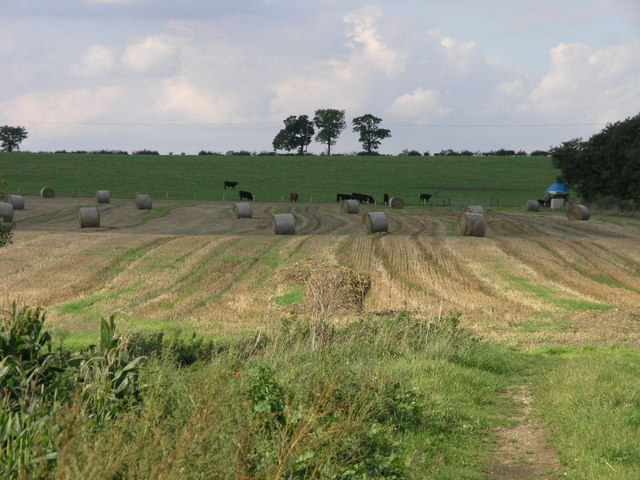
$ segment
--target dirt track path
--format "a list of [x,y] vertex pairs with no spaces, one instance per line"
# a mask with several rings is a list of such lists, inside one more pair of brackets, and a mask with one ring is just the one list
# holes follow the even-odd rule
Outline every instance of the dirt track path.
[[[561,471],[562,467],[554,450],[547,442],[549,433],[532,414],[532,397],[528,385],[518,385],[509,390],[505,395],[506,402],[513,402],[516,410],[506,418],[507,425],[493,430],[497,438],[497,444],[492,462],[485,467],[484,473],[493,480],[521,480],[550,479],[557,478]],[[513,411],[514,407],[506,406],[507,410]]]

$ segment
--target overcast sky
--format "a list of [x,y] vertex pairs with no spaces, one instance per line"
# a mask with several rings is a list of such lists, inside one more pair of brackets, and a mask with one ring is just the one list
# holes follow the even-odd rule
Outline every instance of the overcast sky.
[[[443,149],[482,151],[504,148],[529,151],[549,148],[576,137],[588,138],[608,124],[640,113],[640,0],[80,0],[0,0],[0,125],[25,126],[29,134],[21,149],[32,151],[118,149],[131,151],[146,148],[166,153],[238,150],[268,151],[286,116],[307,114],[312,117],[317,108],[345,109],[348,125],[331,151],[338,153],[361,150],[350,120],[368,112],[381,118],[393,137],[382,141],[380,152],[395,154],[406,148],[435,153]],[[313,141],[309,151],[320,152],[326,148]]]

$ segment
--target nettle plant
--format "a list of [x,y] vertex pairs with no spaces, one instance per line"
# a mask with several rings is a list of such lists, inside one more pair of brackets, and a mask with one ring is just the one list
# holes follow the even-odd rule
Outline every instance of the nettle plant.
[[53,350],[51,335],[45,328],[46,313],[42,307],[34,308],[24,307],[19,309],[14,302],[10,311],[0,311],[3,316],[0,326],[0,442],[0,477],[15,478],[44,471],[51,467],[57,458],[56,443],[57,429],[52,421],[59,408],[74,401],[78,401],[82,412],[100,428],[121,410],[139,401],[141,387],[138,380],[138,371],[144,357],[130,358],[126,348],[126,343],[115,335],[115,321],[113,315],[107,320],[101,319],[100,343],[85,351],[74,354]]

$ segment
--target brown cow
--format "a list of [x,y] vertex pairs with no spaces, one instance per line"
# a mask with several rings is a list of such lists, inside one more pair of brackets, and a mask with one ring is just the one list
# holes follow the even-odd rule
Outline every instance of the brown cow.
[[298,193],[296,192],[291,192],[290,195],[290,201],[293,202],[297,202],[298,200]]

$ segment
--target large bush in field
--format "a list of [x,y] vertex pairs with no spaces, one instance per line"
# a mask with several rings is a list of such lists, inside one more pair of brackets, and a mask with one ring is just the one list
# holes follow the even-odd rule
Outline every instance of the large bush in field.
[[590,202],[597,198],[606,196],[633,202],[636,207],[640,206],[640,115],[608,125],[599,133],[594,135],[586,142],[579,138],[570,140],[551,150],[553,165],[562,171],[562,180],[579,193],[585,201]]

